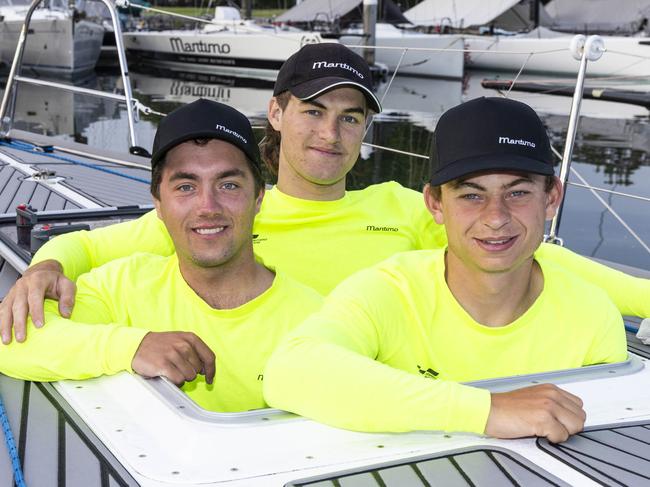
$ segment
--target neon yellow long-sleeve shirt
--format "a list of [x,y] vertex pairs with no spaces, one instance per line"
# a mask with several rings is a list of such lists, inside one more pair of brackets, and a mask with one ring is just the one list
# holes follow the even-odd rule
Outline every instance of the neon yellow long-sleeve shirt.
[[402,253],[348,278],[326,298],[323,308],[287,336],[272,355],[265,371],[264,395],[269,404],[339,427],[364,431],[444,430],[483,433],[490,409],[490,395],[488,391],[460,384],[468,381],[578,367],[584,365],[625,360],[627,354],[623,323],[620,315],[604,292],[544,258],[538,259],[544,275],[544,289],[533,305],[518,319],[503,328],[479,325],[456,301],[445,281],[444,250]]
[[[401,251],[442,248],[447,244],[443,226],[436,225],[425,207],[421,193],[404,188],[396,183],[383,183],[358,191],[348,191],[342,200],[327,202],[304,200],[290,197],[274,188],[267,192],[254,226],[254,250],[263,260],[323,294],[327,294],[341,281],[358,270],[365,268]],[[173,244],[163,224],[152,211],[139,219],[86,232],[76,232],[59,236],[46,244],[34,257],[34,264],[50,258],[61,262],[67,276],[74,279],[93,268],[115,259],[137,252],[149,252],[167,256],[174,252]],[[606,291],[623,315],[650,317],[650,280],[633,277],[578,255],[556,245],[542,244],[538,252]]]
[[183,390],[202,407],[215,411],[232,412],[266,407],[262,395],[262,381],[265,362],[275,346],[284,335],[320,306],[322,299],[316,292],[281,273],[276,274],[271,288],[238,308],[221,310],[212,308],[189,287],[180,273],[176,255],[165,257],[147,254],[138,254],[128,258],[116,260],[80,277],[75,306],[70,320],[58,317],[56,302],[46,301],[46,326],[37,330],[30,322],[27,341],[0,347],[0,372],[20,379],[46,381],[65,379],[82,379],[131,370],[131,362],[141,341],[149,331],[194,331],[216,354],[216,374],[212,385],[208,385],[202,375],[183,386]]

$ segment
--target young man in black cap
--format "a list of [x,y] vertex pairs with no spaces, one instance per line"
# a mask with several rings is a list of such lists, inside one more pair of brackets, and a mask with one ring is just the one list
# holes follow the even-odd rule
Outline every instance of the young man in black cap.
[[545,221],[554,215],[562,196],[560,181],[553,175],[552,156],[544,126],[531,108],[519,102],[500,98],[481,98],[453,108],[441,117],[434,135],[431,182],[425,188],[425,203],[438,224],[444,224],[449,242],[446,249],[402,253],[346,279],[326,299],[324,307],[286,337],[270,359],[265,372],[264,394],[268,404],[340,427],[366,431],[438,430],[475,432],[506,438],[536,435],[560,442],[583,428],[585,415],[579,398],[549,383],[502,394],[460,384],[473,380],[549,371],[624,360],[627,354],[622,318],[604,292],[546,259],[533,256],[543,237]]
[[264,407],[260,379],[266,359],[280,338],[320,305],[320,295],[285,275],[268,268],[254,258],[251,235],[254,217],[260,207],[264,190],[252,128],[246,117],[231,107],[203,98],[174,111],[160,123],[154,142],[151,190],[158,216],[167,228],[176,251],[172,256],[141,254],[114,261],[79,278],[76,304],[70,320],[61,318],[56,313],[56,303],[46,302],[47,326],[41,329],[29,328],[29,339],[23,344],[15,342],[0,350],[0,371],[7,375],[30,380],[82,379],[127,370],[149,377],[161,375],[184,387],[189,396],[206,409],[217,411],[240,411]]
[[[369,68],[363,59],[349,49],[336,43],[307,45],[289,58],[280,71],[268,112],[269,125],[262,146],[263,159],[278,175],[278,184],[267,192],[254,225],[254,251],[269,263],[325,295],[347,276],[401,251],[444,247],[446,241],[442,226],[436,224],[422,202],[422,194],[391,182],[373,185],[360,191],[345,191],[346,176],[358,158],[367,118],[382,108],[372,92]],[[34,257],[34,265],[14,287],[0,306],[0,330],[4,344],[11,340],[11,323],[16,320],[16,339],[22,340],[25,320],[29,308],[38,324],[42,324],[42,296],[59,299],[64,316],[74,303],[74,286],[62,273],[74,280],[82,273],[119,256],[144,251],[168,255],[175,250],[164,226],[153,212],[138,220],[89,232],[79,232],[58,237],[44,246]],[[642,316],[650,315],[650,283],[610,269],[556,246],[543,245],[544,252],[561,265],[580,273],[606,290],[624,314]],[[634,298],[640,294],[629,289],[642,290],[646,293],[640,301]]]

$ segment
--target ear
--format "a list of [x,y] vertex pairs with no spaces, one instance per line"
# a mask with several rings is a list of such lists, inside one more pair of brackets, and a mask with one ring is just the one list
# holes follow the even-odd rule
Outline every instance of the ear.
[[546,203],[545,216],[546,220],[552,220],[556,214],[559,207],[563,199],[563,195],[564,193],[561,181],[557,176],[554,176],[554,182],[552,188],[546,194]]
[[153,200],[157,216],[160,220],[162,220],[161,207],[160,201],[158,198],[154,197],[153,196]]
[[262,187],[256,199],[255,208],[255,213],[256,215],[260,212],[262,202],[265,194],[265,189],[266,188]]
[[442,203],[441,199],[437,199],[432,190],[430,183],[426,183],[423,193],[426,207],[432,215],[436,223],[440,225],[444,224],[444,221],[442,207]]
[[278,102],[275,96],[270,99],[267,115],[267,119],[275,131],[280,131],[282,119],[282,115],[283,111]]

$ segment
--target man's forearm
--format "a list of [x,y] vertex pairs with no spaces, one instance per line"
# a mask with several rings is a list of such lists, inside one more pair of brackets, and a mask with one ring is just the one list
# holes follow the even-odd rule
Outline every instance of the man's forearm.
[[416,430],[447,430],[483,433],[490,410],[490,395],[488,391],[470,387],[447,381],[438,381],[417,376],[388,366],[339,346],[307,338],[298,337],[283,343],[269,360],[264,376],[264,398],[271,406],[291,411],[337,427],[368,432],[396,432]]
[[0,373],[23,380],[50,381],[65,379],[82,379],[113,374],[124,370],[131,371],[131,361],[138,347],[148,330],[114,324],[90,324],[76,323],[53,314],[47,314],[48,326],[37,329],[30,322],[28,330],[28,339],[23,343],[14,342],[0,349]]

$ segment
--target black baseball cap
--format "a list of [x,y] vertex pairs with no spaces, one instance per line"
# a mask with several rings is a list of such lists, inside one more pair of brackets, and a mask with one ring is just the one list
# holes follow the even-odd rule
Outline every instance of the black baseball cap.
[[174,110],[161,120],[156,132],[153,145],[152,166],[159,162],[169,150],[180,144],[189,140],[205,138],[211,138],[223,140],[230,143],[240,149],[259,169],[259,150],[254,137],[251,125],[247,117],[232,107],[218,102],[206,99],[198,99],[193,102]]
[[307,44],[287,59],[280,69],[274,88],[273,96],[276,96],[288,90],[295,96],[301,100],[309,100],[335,88],[347,86],[357,88],[365,95],[369,108],[377,113],[381,112],[381,104],[373,92],[372,78],[369,66],[363,58],[348,48],[338,43],[326,42],[325,43]]
[[554,175],[553,156],[547,132],[541,120],[532,108],[525,104],[514,100],[496,97],[481,97],[467,102],[450,109],[441,116],[434,132],[431,155],[431,185],[440,185],[475,172],[498,170],[511,170],[544,175]]

